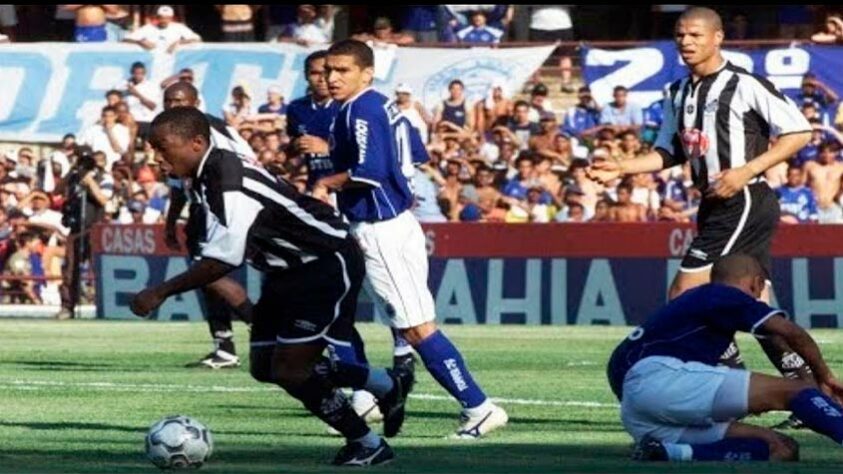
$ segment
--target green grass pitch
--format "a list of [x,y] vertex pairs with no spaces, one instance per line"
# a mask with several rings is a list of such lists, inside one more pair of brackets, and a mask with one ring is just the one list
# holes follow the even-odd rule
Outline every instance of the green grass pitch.
[[[181,367],[210,349],[205,324],[132,322],[77,321],[68,322],[0,320],[0,472],[156,472],[143,455],[143,437],[149,425],[166,414],[189,414],[207,425],[215,436],[215,454],[201,472],[251,473],[336,472],[329,465],[342,440],[327,435],[324,426],[281,391],[252,381],[245,366],[236,370],[214,371]],[[843,449],[816,434],[801,431],[794,434],[802,445],[802,462],[796,464],[674,465],[634,464],[627,460],[631,442],[620,426],[617,405],[607,385],[603,369],[609,353],[629,328],[589,327],[449,327],[445,329],[463,352],[476,378],[509,412],[511,425],[480,442],[460,442],[444,439],[456,427],[458,407],[420,366],[418,383],[408,406],[408,416],[403,433],[392,441],[397,460],[371,472],[532,472],[732,472],[793,473],[840,472]],[[368,346],[368,354],[375,364],[391,362],[389,333],[383,326],[364,324],[360,327]],[[843,331],[815,331],[831,367],[843,372]],[[742,338],[742,346],[750,366],[768,369],[769,365],[753,340]],[[235,329],[242,356],[247,354],[247,330],[240,324]],[[782,419],[783,413],[749,420],[769,426]]]

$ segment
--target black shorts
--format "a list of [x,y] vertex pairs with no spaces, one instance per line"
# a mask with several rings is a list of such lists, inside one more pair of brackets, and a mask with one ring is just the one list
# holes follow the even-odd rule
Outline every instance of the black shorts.
[[758,182],[747,186],[740,192],[728,200],[704,199],[699,209],[697,220],[698,233],[688,250],[681,264],[680,270],[689,273],[709,270],[719,257],[738,253],[751,255],[760,261],[769,278],[771,274],[771,244],[780,216],[780,208],[776,193],[764,182]]
[[319,258],[311,262],[288,270],[266,273],[259,300],[254,309],[251,342],[253,346],[265,346],[278,344],[339,343],[349,343],[352,334],[358,296],[365,274],[365,264],[363,254],[356,242],[349,240],[348,248]]

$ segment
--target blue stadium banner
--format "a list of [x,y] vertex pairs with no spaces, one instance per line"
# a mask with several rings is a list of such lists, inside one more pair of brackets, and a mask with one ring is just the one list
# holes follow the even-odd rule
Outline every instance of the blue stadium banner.
[[[672,41],[650,43],[636,48],[609,50],[585,46],[581,49],[584,79],[590,86],[594,97],[601,105],[612,101],[612,89],[619,84],[630,89],[630,100],[642,106],[646,106],[662,98],[665,85],[689,73]],[[843,47],[802,44],[794,44],[790,46],[741,50],[730,49],[724,50],[724,56],[734,64],[768,79],[791,98],[798,92],[803,76],[810,72],[838,93],[843,96],[843,77],[839,73],[843,68]]]
[[[663,223],[641,224],[594,224],[432,224],[424,226],[430,260],[429,281],[440,322],[461,324],[592,325],[636,325],[666,301],[668,288],[696,232],[691,225]],[[804,327],[841,327],[843,323],[843,264],[839,243],[843,234],[843,226],[781,226],[773,243],[773,301]],[[184,271],[189,263],[184,253],[171,251],[164,243],[163,226],[103,225],[94,228],[92,241],[97,279],[97,315],[101,318],[134,319],[128,306],[131,296],[148,285],[157,284]],[[159,320],[203,319],[203,312],[198,294],[191,292],[169,299],[152,317]],[[250,268],[241,268],[236,275],[254,301],[259,296],[262,274]],[[357,317],[360,322],[382,317],[363,291]]]
[[[306,56],[315,50],[288,43],[209,44],[189,45],[179,49],[173,54],[157,51],[146,51],[138,46],[125,44],[22,43],[0,45],[0,76],[4,93],[0,95],[0,141],[58,142],[65,133],[77,133],[98,120],[105,101],[104,94],[111,89],[125,91],[131,65],[138,60],[146,65],[150,80],[157,84],[183,68],[192,68],[205,112],[220,116],[233,86],[244,85],[250,92],[255,108],[264,102],[268,86],[279,85],[287,101],[303,95],[307,89],[302,67]],[[394,46],[375,48],[375,87],[390,96],[398,83],[405,83],[413,89],[415,98],[431,108],[444,98],[449,81],[459,78],[465,83],[468,97],[475,100],[485,96],[495,82],[503,84],[510,93],[515,93],[523,83],[550,55],[555,47],[442,49],[438,48],[399,48]]]

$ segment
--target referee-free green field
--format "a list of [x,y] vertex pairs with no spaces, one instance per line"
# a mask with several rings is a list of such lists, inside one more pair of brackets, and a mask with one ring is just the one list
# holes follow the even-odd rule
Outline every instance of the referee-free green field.
[[[215,436],[215,453],[201,471],[227,473],[347,472],[328,465],[343,441],[327,434],[325,427],[282,391],[252,381],[246,366],[232,370],[187,369],[182,366],[209,351],[206,325],[194,323],[71,321],[67,322],[0,320],[0,472],[156,472],[143,454],[143,439],[149,425],[167,414],[187,414],[206,424]],[[619,424],[617,404],[606,383],[604,365],[611,350],[629,328],[496,326],[444,328],[463,352],[477,380],[509,412],[510,425],[480,442],[461,442],[445,439],[457,424],[458,407],[419,365],[417,386],[408,403],[408,415],[402,435],[390,441],[398,456],[391,464],[369,469],[374,472],[534,472],[795,472],[840,472],[843,448],[807,430],[793,433],[802,445],[802,461],[795,464],[718,464],[672,465],[638,464],[628,461],[631,441]],[[387,330],[377,324],[360,325],[373,364],[391,363],[391,344]],[[843,372],[843,331],[815,331],[831,366]],[[768,364],[752,339],[740,339],[749,365],[768,371]],[[240,324],[235,329],[242,357],[247,355],[247,330]],[[784,418],[781,413],[748,420],[769,426]]]

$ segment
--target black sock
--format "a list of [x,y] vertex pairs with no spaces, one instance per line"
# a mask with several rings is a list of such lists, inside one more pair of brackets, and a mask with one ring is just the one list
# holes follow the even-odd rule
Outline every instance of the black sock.
[[232,337],[214,337],[214,343],[217,349],[218,350],[226,352],[233,355],[236,355],[236,351],[234,342]]
[[246,299],[245,301],[236,307],[231,308],[241,321],[249,325],[252,323],[253,306],[250,300]]
[[323,376],[314,372],[306,381],[296,388],[287,388],[288,393],[301,401],[310,412],[342,434],[346,438],[352,440],[361,438],[369,433],[370,429],[352,408],[346,396],[340,391],[334,388],[330,382]]
[[734,369],[745,369],[745,368],[740,351],[735,341],[732,342],[725,352],[720,356],[719,364]]

